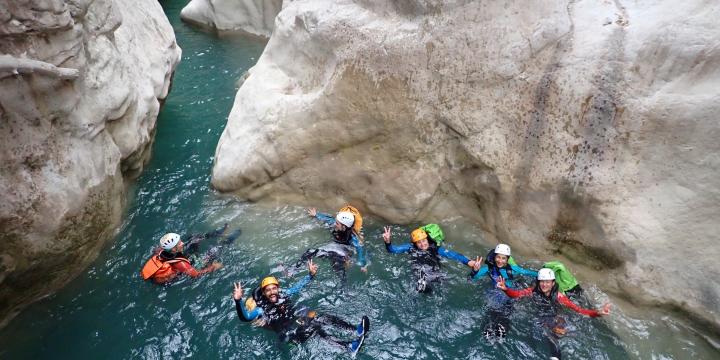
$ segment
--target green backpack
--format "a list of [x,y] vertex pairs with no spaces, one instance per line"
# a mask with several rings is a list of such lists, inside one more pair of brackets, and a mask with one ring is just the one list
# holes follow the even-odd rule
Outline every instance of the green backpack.
[[441,228],[438,224],[428,224],[421,227],[420,228],[427,233],[429,238],[435,242],[438,247],[441,245],[445,238],[443,232]]
[[557,261],[551,261],[544,264],[543,267],[551,269],[555,274],[556,279],[555,280],[558,285],[560,291],[565,292],[573,288],[579,284],[576,279],[566,267],[561,262]]

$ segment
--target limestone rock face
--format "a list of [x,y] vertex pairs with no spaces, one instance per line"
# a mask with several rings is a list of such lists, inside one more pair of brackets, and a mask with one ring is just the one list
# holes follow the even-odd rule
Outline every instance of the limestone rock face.
[[220,31],[241,31],[265,38],[269,38],[273,31],[275,18],[282,8],[282,0],[192,0],[181,10],[181,18],[188,22],[208,28]]
[[111,236],[120,218],[124,197],[124,179],[138,175],[147,159],[161,102],[168,94],[172,73],[181,56],[173,31],[159,4],[153,1],[71,0],[0,0],[0,187],[2,201],[0,205],[0,323],[4,324],[21,308],[58,288],[74,277],[94,259],[103,243]]
[[710,1],[567,1],[495,1],[373,0],[332,2],[308,0],[288,3],[276,19],[276,27],[263,55],[240,89],[226,127],[217,148],[212,182],[216,188],[253,200],[275,198],[336,207],[347,200],[394,223],[464,216],[481,223],[488,241],[503,241],[545,260],[560,255],[606,289],[641,300],[675,305],[717,325],[720,321],[720,295],[717,236],[720,211],[720,128],[716,119],[720,109],[720,28],[717,24],[720,5]]

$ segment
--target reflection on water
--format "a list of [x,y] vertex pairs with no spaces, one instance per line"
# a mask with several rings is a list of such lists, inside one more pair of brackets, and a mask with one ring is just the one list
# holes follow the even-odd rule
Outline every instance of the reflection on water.
[[[191,29],[178,21],[180,2],[164,3],[183,50],[183,60],[175,76],[172,92],[162,112],[151,162],[132,190],[129,210],[115,240],[83,275],[57,294],[33,305],[0,333],[0,359],[41,358],[155,359],[193,357],[215,359],[279,358],[318,359],[348,356],[315,338],[303,346],[280,345],[274,334],[238,321],[230,295],[233,281],[240,281],[250,291],[262,277],[272,272],[288,285],[305,274],[301,272],[290,279],[282,273],[280,264],[294,263],[305,249],[330,241],[329,233],[297,207],[249,205],[215,193],[208,187],[213,152],[235,95],[235,82],[259,58],[263,44],[238,38],[219,38]],[[295,299],[297,303],[356,322],[366,313],[372,320],[371,331],[360,358],[446,358],[499,359],[548,358],[546,344],[535,336],[535,308],[529,300],[516,303],[508,338],[504,343],[492,345],[483,340],[482,333],[489,282],[468,283],[466,268],[454,263],[445,263],[446,280],[429,296],[416,294],[407,256],[387,254],[381,239],[382,224],[370,217],[366,226],[367,249],[372,263],[368,275],[352,267],[346,285],[341,285],[327,262],[320,260],[319,276]],[[565,312],[570,332],[560,341],[564,356],[574,359],[668,359],[713,358],[717,356],[711,347],[672,318],[650,312],[642,319],[631,318],[615,307],[613,315],[600,321]],[[223,270],[195,280],[185,279],[165,288],[141,281],[139,270],[162,234],[171,230],[185,234],[207,232],[226,223],[243,230],[242,236],[222,253]],[[469,256],[484,254],[488,249],[473,241],[473,228],[456,221],[445,226],[451,248]],[[605,296],[590,284],[584,284],[594,304],[603,304]],[[394,240],[409,239],[409,228],[396,226]],[[536,269],[541,261],[527,261],[523,264]],[[203,252],[218,240],[209,240]]]

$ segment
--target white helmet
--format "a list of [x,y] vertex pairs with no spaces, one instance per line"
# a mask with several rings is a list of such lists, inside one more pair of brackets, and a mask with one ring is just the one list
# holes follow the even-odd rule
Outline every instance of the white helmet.
[[555,280],[555,276],[554,272],[550,269],[546,268],[541,268],[538,272],[537,280]]
[[499,254],[509,256],[511,256],[511,250],[509,246],[505,244],[498,244],[495,248],[494,252],[496,253],[494,254]]
[[347,227],[352,227],[352,226],[354,222],[354,215],[350,212],[342,211],[337,214],[336,219],[338,222],[346,226]]
[[165,250],[170,250],[176,246],[180,241],[180,235],[175,233],[166,233],[160,240],[160,246]]

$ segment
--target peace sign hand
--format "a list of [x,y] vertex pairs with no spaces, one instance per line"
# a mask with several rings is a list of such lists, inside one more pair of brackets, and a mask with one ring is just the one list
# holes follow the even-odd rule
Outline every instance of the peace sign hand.
[[508,289],[505,282],[504,278],[501,276],[499,276],[497,282],[496,287],[504,291]]
[[244,294],[242,287],[240,282],[235,282],[234,285],[234,289],[232,295],[233,299],[237,301],[241,300]]
[[385,226],[384,228],[383,239],[385,243],[389,244],[391,241],[391,227],[389,226]]
[[468,263],[468,266],[472,268],[474,272],[478,272],[482,264],[483,257],[479,256],[474,260],[470,260]]
[[313,263],[312,259],[311,258],[308,262],[308,270],[311,276],[315,276],[316,273],[318,269],[318,265]]

